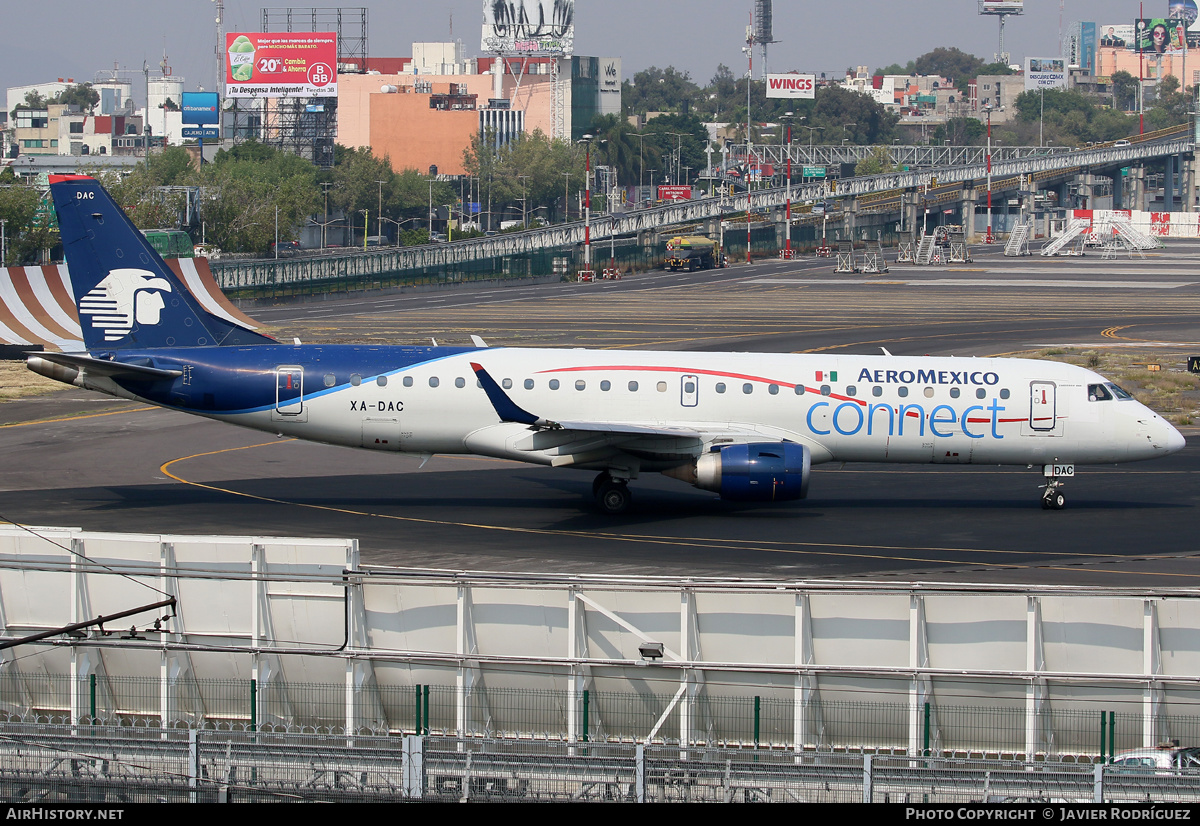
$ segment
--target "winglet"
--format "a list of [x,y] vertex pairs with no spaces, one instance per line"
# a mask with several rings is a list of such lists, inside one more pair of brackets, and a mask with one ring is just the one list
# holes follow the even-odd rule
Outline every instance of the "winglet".
[[471,366],[494,408],[502,421],[518,423],[550,428],[553,424],[526,411],[514,403],[482,366],[472,361]]

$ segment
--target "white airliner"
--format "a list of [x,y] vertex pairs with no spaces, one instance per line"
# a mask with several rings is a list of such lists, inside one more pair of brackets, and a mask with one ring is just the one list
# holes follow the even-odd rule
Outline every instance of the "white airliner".
[[95,179],[81,176],[51,176],[51,185],[87,352],[38,354],[27,359],[31,370],[76,386],[299,439],[377,450],[421,454],[476,454],[556,467],[598,471],[592,490],[601,510],[618,514],[630,506],[629,482],[645,472],[660,472],[733,500],[769,502],[805,498],[812,465],[827,462],[872,462],[1037,465],[1043,474],[1042,507],[1063,508],[1063,480],[1080,464],[1118,463],[1166,456],[1182,449],[1185,440],[1173,426],[1107,379],[1087,369],[1056,362],[1008,359],[604,351],[471,347],[285,345],[203,310]]

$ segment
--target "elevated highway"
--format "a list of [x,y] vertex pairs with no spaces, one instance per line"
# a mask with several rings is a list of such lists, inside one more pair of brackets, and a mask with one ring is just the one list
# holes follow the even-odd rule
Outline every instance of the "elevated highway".
[[[794,204],[831,198],[855,198],[849,213],[900,211],[907,192],[911,211],[922,201],[911,194],[934,192],[922,205],[986,198],[987,151],[980,147],[891,147],[892,157],[900,164],[911,161],[907,171],[816,182],[706,197],[593,217],[589,225],[591,241],[658,231],[675,225],[692,224],[784,206],[789,199]],[[1086,173],[1114,174],[1121,168],[1181,156],[1189,168],[1197,141],[1190,125],[1183,125],[1121,141],[1078,149],[1030,147],[1009,147],[992,151],[992,193],[1003,192],[1056,179],[1064,179]],[[352,254],[355,273],[369,274],[446,266],[558,248],[570,248],[585,243],[585,222],[578,221],[525,231],[454,242]],[[344,269],[337,259],[213,263],[214,275],[223,289],[320,279],[322,270]],[[865,157],[874,147],[806,147],[792,144],[792,166]],[[777,163],[789,147],[753,146],[754,156],[773,157]],[[746,154],[744,146],[733,148],[732,157]]]

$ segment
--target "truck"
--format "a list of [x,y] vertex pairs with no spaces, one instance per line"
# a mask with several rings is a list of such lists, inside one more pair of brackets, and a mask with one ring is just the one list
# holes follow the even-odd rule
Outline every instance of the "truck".
[[724,258],[717,243],[711,239],[701,236],[676,236],[667,242],[667,254],[663,267],[675,271],[705,269],[724,266]]

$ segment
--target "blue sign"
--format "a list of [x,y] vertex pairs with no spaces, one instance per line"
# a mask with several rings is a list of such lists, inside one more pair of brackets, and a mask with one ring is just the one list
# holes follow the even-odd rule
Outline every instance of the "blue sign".
[[182,137],[186,139],[190,138],[207,139],[220,139],[220,127],[184,127],[182,130]]
[[219,123],[219,102],[217,92],[183,92],[182,97],[182,122],[186,124],[214,124]]

